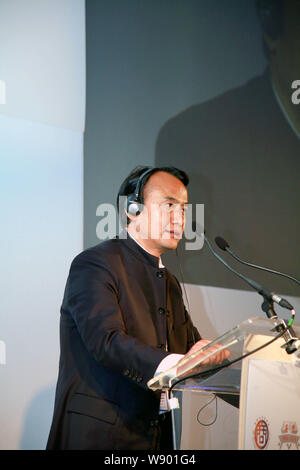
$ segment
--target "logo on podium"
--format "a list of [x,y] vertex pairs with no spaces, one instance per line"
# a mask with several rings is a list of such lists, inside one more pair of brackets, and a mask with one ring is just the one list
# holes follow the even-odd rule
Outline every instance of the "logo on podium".
[[286,421],[282,423],[281,431],[281,435],[277,436],[279,437],[279,449],[286,448],[289,450],[294,444],[296,448],[298,451],[299,449],[299,440],[300,436],[297,435],[298,431],[297,422],[292,422]]
[[269,441],[269,427],[267,422],[265,418],[259,417],[261,418],[258,418],[255,424],[254,433],[254,443],[256,448],[260,450],[262,450],[266,448]]

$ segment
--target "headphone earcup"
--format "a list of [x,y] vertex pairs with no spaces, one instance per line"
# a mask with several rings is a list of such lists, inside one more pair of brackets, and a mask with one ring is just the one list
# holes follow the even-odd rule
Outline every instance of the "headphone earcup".
[[128,214],[133,215],[131,216],[136,216],[140,214],[142,210],[142,204],[137,201],[134,194],[132,194],[127,196],[127,210]]

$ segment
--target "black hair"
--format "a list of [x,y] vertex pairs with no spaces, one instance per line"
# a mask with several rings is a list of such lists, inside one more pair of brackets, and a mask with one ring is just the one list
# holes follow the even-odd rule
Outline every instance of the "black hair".
[[[187,173],[175,167],[170,166],[162,167],[136,166],[125,179],[121,185],[117,197],[117,209],[119,212],[119,204],[120,196],[128,196],[131,194],[135,193],[140,176],[148,170],[152,169],[142,180],[140,186],[139,197],[139,201],[142,205],[144,202],[144,189],[147,182],[152,175],[157,172],[162,171],[171,174],[177,178],[187,187],[189,182],[189,178]],[[124,211],[125,207],[120,206],[121,215],[125,213]],[[127,226],[130,220],[127,216]]]

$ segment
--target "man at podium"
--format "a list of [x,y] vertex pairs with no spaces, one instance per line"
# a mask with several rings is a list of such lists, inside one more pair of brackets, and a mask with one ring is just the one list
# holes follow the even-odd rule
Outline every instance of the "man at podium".
[[[185,210],[188,199],[187,187],[189,179],[186,173],[174,167],[153,168],[137,167],[124,181],[118,194],[118,203],[122,195],[126,200],[125,207],[120,206],[120,212],[126,215],[125,227],[119,236],[101,243],[80,253],[72,262],[61,309],[60,330],[60,360],[53,420],[46,449],[98,449],[111,450],[124,449],[145,450],[156,449],[163,450],[172,449],[172,434],[169,413],[165,412],[161,392],[152,392],[146,384],[155,374],[173,366],[191,349],[198,350],[208,343],[201,338],[184,306],[180,284],[162,263],[161,254],[168,250],[175,250],[182,236],[185,223]],[[223,361],[228,354],[224,351],[216,354],[215,361]]]

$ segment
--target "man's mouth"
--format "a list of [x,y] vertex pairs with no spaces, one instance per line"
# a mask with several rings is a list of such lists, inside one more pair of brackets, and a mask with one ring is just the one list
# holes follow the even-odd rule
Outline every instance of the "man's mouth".
[[180,231],[174,230],[166,230],[166,232],[169,236],[169,238],[180,239],[181,239],[182,233]]

